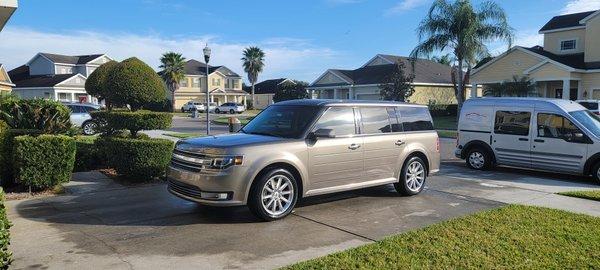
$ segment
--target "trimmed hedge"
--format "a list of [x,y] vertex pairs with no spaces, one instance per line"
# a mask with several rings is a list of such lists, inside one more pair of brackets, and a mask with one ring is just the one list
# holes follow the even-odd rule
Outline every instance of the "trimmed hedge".
[[9,230],[12,225],[10,221],[8,220],[7,216],[5,203],[4,192],[2,188],[0,188],[0,269],[8,269],[12,261],[12,253],[8,249],[10,242],[10,232]]
[[164,139],[146,139],[124,138],[107,137],[96,140],[102,156],[107,158],[108,166],[115,169],[118,173],[131,180],[138,181],[143,181],[157,177],[162,177],[165,173],[171,158],[174,142]]
[[76,155],[74,168],[74,172],[80,172],[93,170],[101,167],[105,164],[99,155],[98,147],[95,143],[96,137],[83,136],[75,137],[76,151]]
[[0,156],[3,156],[2,163],[0,163],[0,177],[2,186],[6,187],[8,185],[14,184],[13,165],[14,160],[13,157],[13,152],[14,138],[18,136],[27,135],[36,136],[42,133],[42,131],[33,129],[7,129],[0,137]]
[[110,135],[116,131],[121,130],[129,130],[132,137],[136,137],[138,132],[141,130],[166,129],[171,126],[172,118],[172,114],[163,112],[139,111],[134,112],[126,111],[99,111],[97,112],[92,112],[92,116],[102,126],[101,131]]
[[14,138],[13,155],[14,163],[13,165],[15,180],[20,183],[35,189],[40,189],[51,188],[58,184],[67,182],[70,180],[74,165],[76,152],[76,146],[74,138],[61,135],[42,135],[35,137],[25,135]]
[[5,160],[7,160],[8,156],[8,151],[9,145],[5,142],[5,138],[8,134],[9,127],[4,121],[0,120],[0,182],[1,184],[4,180],[5,175],[4,172],[6,170],[7,164]]
[[0,119],[6,122],[12,129],[37,129],[46,134],[63,134],[69,132],[72,127],[70,120],[70,110],[61,103],[56,101],[43,99],[17,99],[14,98],[2,100],[0,104]]

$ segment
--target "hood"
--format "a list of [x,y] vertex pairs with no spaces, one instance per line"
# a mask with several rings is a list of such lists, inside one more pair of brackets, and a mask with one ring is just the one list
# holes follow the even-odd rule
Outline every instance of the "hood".
[[285,138],[281,138],[269,136],[250,134],[237,133],[233,134],[219,135],[181,140],[177,145],[177,149],[209,153],[209,152],[216,153],[224,153],[223,149],[234,147],[240,147],[271,143],[274,142],[278,142],[286,140]]

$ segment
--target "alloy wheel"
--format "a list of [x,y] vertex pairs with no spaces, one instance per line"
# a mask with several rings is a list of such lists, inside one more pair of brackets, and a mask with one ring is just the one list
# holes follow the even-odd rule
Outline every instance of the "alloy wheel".
[[424,183],[425,179],[425,171],[424,167],[422,163],[418,161],[412,161],[408,166],[406,173],[406,185],[408,189],[414,192],[418,192],[421,188]]
[[96,125],[95,123],[91,122],[87,123],[83,126],[83,133],[86,135],[91,135],[95,133]]
[[264,210],[270,215],[274,217],[279,216],[283,214],[289,209],[293,202],[294,198],[294,188],[290,178],[284,175],[275,175],[268,179],[262,189],[261,196],[261,203]]

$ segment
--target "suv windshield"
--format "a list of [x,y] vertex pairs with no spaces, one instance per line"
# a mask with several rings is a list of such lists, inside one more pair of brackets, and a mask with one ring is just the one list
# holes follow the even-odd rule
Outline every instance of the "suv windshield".
[[319,110],[319,107],[309,106],[269,106],[259,114],[240,130],[240,132],[246,133],[288,138],[300,138],[308,128],[316,116]]
[[585,110],[586,111],[582,110],[580,111],[576,111],[570,112],[571,116],[572,116],[587,129],[595,135],[595,136],[600,137],[600,117],[589,111]]

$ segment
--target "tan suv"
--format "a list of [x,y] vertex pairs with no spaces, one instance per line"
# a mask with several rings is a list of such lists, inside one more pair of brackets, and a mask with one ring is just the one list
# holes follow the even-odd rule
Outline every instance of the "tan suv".
[[394,184],[397,191],[404,195],[414,195],[422,192],[428,175],[439,170],[440,157],[438,135],[433,129],[432,119],[426,106],[398,103],[371,101],[296,100],[277,103],[266,108],[236,134],[189,139],[177,143],[168,173],[168,190],[179,197],[204,204],[220,206],[248,205],[252,212],[261,219],[272,220],[283,218],[291,212],[299,198],[388,184]]

